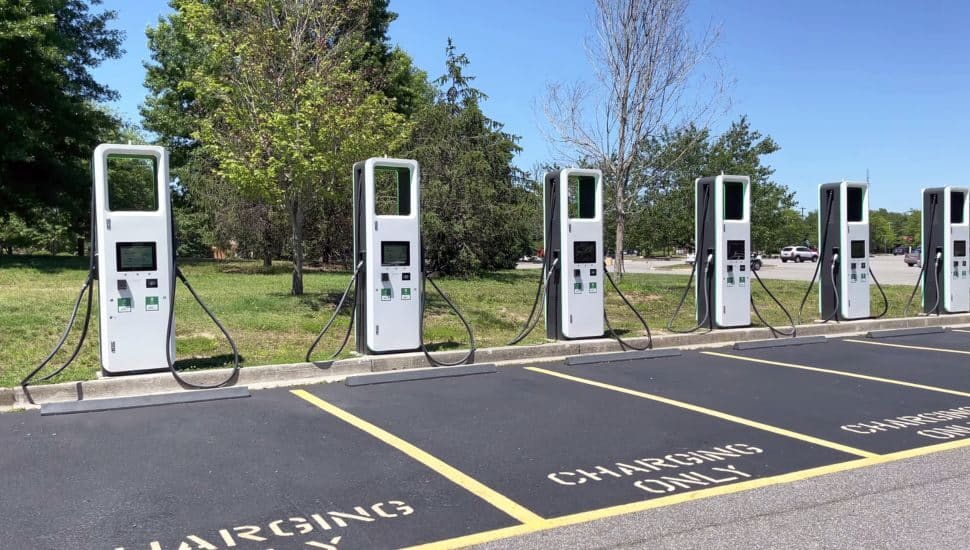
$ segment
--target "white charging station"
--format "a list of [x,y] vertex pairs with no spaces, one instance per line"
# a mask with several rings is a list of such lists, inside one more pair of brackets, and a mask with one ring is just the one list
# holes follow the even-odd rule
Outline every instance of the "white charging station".
[[[97,261],[99,288],[100,353],[103,371],[108,375],[167,370],[166,347],[174,357],[174,330],[167,330],[174,270],[168,162],[167,150],[159,146],[102,144],[95,149],[93,160],[95,195],[95,219],[98,256]],[[124,167],[112,167],[115,162],[126,163]],[[150,180],[139,175],[150,174]]]
[[819,313],[822,319],[860,319],[870,317],[869,215],[869,183],[842,181],[819,185],[819,258],[821,273],[819,288]]
[[357,351],[366,355],[417,350],[421,348],[422,284],[422,268],[419,179],[418,161],[386,158],[372,158],[354,165],[353,207],[354,211],[354,257],[364,265],[357,273]]
[[921,279],[923,287],[922,301],[924,313],[957,313],[970,311],[970,277],[968,273],[968,243],[970,236],[970,188],[964,187],[947,186],[923,189],[922,228],[922,267],[924,275]]
[[549,339],[572,339],[600,337],[604,335],[604,275],[602,174],[600,170],[570,168],[555,172],[547,173],[544,180],[544,248],[548,265],[557,261],[557,268],[549,279],[546,297],[546,332]]
[[695,269],[699,279],[695,287],[696,309],[696,319],[699,325],[723,328],[750,326],[751,322],[751,278],[749,257],[751,252],[750,223],[750,201],[751,185],[749,176],[720,175],[713,177],[703,177],[695,180]]

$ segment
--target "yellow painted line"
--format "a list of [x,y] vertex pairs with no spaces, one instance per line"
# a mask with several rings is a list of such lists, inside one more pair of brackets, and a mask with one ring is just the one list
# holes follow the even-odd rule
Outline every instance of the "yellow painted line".
[[553,518],[531,525],[523,525],[483,532],[411,547],[411,550],[442,550],[459,548],[581,523],[669,506],[758,488],[795,482],[833,473],[842,472],[970,446],[970,439],[966,439],[924,447],[864,458],[783,474],[689,492]]
[[527,370],[597,387],[670,405],[735,423],[821,446],[862,457],[875,457],[877,454],[804,434],[725,413],[715,410],[668,398],[631,389],[535,367],[526,367]]
[[290,390],[293,394],[299,397],[398,450],[433,470],[450,481],[472,493],[526,526],[543,522],[543,518],[457,469],[412,444],[342,409],[331,404],[304,390]]
[[847,342],[897,348],[924,351],[931,351],[964,355],[970,355],[970,351],[940,348],[906,345],[872,341],[852,339],[844,339],[843,341]]
[[965,397],[970,397],[970,393],[940,387],[902,381],[898,380],[841,371],[788,363],[767,360],[744,356],[714,352],[701,352],[702,354],[738,360],[783,367],[848,377],[896,385]]

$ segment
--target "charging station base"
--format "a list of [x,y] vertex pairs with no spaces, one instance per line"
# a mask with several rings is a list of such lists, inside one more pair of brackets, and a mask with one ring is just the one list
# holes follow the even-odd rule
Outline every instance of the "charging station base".
[[733,350],[746,350],[803,345],[825,343],[828,339],[823,336],[806,336],[802,337],[786,338],[740,342],[734,343]]
[[936,327],[922,327],[916,328],[898,329],[871,331],[866,334],[866,337],[875,339],[905,336],[919,335],[941,333],[945,332],[945,328],[938,326]]
[[41,405],[41,415],[46,416],[128,409],[177,404],[250,397],[250,392],[247,387],[241,386],[161,394],[140,396],[50,403]]

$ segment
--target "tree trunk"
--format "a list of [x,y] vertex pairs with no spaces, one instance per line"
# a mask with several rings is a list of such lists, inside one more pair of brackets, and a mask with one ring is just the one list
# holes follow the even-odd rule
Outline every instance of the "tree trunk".
[[617,211],[616,227],[614,273],[621,274],[625,273],[623,247],[625,232],[625,213],[621,210]]
[[268,268],[272,267],[273,256],[269,246],[265,246],[263,253],[262,262],[263,267]]
[[291,202],[290,209],[290,218],[292,231],[293,245],[293,261],[292,294],[298,296],[304,294],[303,283],[303,268],[304,252],[303,245],[304,213],[302,203],[299,197],[294,197]]

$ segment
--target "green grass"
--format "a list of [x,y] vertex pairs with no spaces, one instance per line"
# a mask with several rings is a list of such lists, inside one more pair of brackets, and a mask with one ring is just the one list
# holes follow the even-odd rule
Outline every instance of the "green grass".
[[[265,271],[258,262],[183,261],[182,270],[199,293],[235,338],[245,366],[302,361],[306,349],[332,312],[350,274],[337,272],[308,272],[305,277],[305,296],[290,296],[290,265],[281,262]],[[66,257],[0,257],[0,386],[14,386],[47,354],[60,336],[85,275],[86,259]],[[437,281],[472,323],[479,348],[503,345],[515,335],[529,313],[540,271],[536,270],[498,272],[472,279],[443,278]],[[221,335],[181,285],[177,295],[177,354],[181,368],[227,364],[229,350]],[[662,333],[681,296],[687,275],[627,274],[619,285],[647,320],[655,334]],[[429,285],[426,340],[434,350],[465,347],[466,337],[463,327]],[[53,382],[93,379],[98,371],[97,299],[91,329],[78,360]],[[613,291],[607,289],[607,311],[615,329],[629,337],[643,334],[636,320]],[[808,283],[770,280],[765,283],[794,314]],[[338,345],[349,320],[349,312],[342,315],[320,346],[316,357],[324,358]],[[770,323],[785,324],[784,314],[770,302],[762,289],[755,284],[753,298]],[[900,316],[909,289],[902,286],[886,287],[891,306],[889,316]],[[674,327],[683,328],[693,325],[693,291]],[[805,307],[805,320],[814,318],[817,294],[813,290]],[[545,342],[542,322],[522,344]],[[873,290],[873,311],[878,312],[883,302]],[[77,329],[64,347],[70,349],[77,338]],[[62,351],[49,368],[68,355]]]

